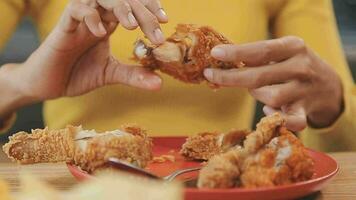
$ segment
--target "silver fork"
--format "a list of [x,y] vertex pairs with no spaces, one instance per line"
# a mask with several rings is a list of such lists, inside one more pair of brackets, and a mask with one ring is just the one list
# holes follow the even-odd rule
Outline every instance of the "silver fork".
[[197,171],[201,169],[203,167],[195,167],[177,170],[170,174],[166,176],[162,177],[160,177],[150,172],[136,166],[130,163],[122,161],[116,158],[110,157],[107,161],[108,164],[113,167],[118,169],[134,173],[141,175],[143,175],[150,178],[167,181],[169,182],[173,180],[178,176],[182,174],[194,171]]

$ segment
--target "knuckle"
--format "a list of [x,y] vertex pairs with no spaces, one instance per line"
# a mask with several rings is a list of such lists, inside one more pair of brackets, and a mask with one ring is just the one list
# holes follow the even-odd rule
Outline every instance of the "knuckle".
[[310,77],[313,73],[312,69],[308,66],[304,65],[302,65],[298,67],[298,75],[302,78],[306,78]]
[[219,74],[217,73],[213,73],[213,78],[214,82],[215,82],[222,85],[227,85],[231,83],[229,82],[231,82],[229,77],[224,73]]
[[254,76],[254,77],[251,82],[251,87],[254,88],[258,88],[262,86],[263,86],[264,82],[264,80],[263,76]]
[[156,27],[160,25],[159,24],[158,20],[153,14],[149,13],[147,13],[145,18],[143,20],[144,23],[148,25]]
[[148,6],[150,4],[150,0],[140,0],[140,1],[144,6]]
[[119,6],[118,7],[122,8],[120,9],[126,11],[127,12],[131,12],[131,7],[129,3],[126,1],[122,0],[120,1],[119,2]]
[[262,60],[270,60],[270,59],[272,56],[273,52],[273,48],[270,41],[267,41],[263,42],[262,46],[262,50],[261,54]]
[[269,106],[277,108],[277,107],[281,107],[283,105],[281,92],[280,90],[273,90],[275,91],[271,91],[270,98],[266,101],[268,101],[267,103]]

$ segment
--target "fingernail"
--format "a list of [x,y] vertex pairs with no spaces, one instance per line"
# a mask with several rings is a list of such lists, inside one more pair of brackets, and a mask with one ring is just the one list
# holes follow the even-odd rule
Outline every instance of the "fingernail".
[[276,110],[268,106],[264,106],[263,108],[263,112],[267,115],[270,115],[278,111],[276,111]]
[[213,57],[218,58],[224,58],[226,55],[225,51],[222,49],[218,47],[216,47],[212,49],[211,54]]
[[157,13],[157,14],[161,20],[168,21],[168,18],[166,12],[161,8],[160,8]]
[[99,22],[98,26],[100,33],[104,35],[108,33],[107,32],[102,22]]
[[132,27],[133,26],[138,26],[138,24],[133,14],[131,13],[133,12],[129,12],[128,15],[128,20]]
[[212,79],[213,75],[213,73],[212,69],[205,69],[203,73],[204,73],[204,76],[208,79]]
[[160,78],[156,76],[152,76],[154,77],[150,77],[150,78],[145,80],[146,85],[151,88],[158,88],[160,87],[162,82],[161,78]]
[[154,35],[157,42],[158,43],[160,44],[164,42],[164,40],[165,40],[162,32],[161,29],[157,28],[154,32]]

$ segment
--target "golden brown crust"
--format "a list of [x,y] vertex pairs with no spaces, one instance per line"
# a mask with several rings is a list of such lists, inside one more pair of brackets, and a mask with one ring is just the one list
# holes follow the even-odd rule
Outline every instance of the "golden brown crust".
[[[206,26],[198,26],[190,24],[179,24],[176,29],[176,31],[172,36],[168,37],[166,43],[158,46],[144,44],[148,47],[147,56],[143,58],[138,58],[135,53],[136,59],[144,66],[153,69],[159,69],[163,72],[168,74],[179,80],[189,83],[199,83],[206,80],[203,74],[204,69],[209,67],[227,69],[241,67],[240,62],[239,64],[228,62],[224,62],[217,60],[210,55],[211,49],[217,45],[222,44],[231,44],[231,42],[222,35],[210,27]],[[180,54],[178,51],[174,56],[170,55],[175,48],[167,49],[168,44],[175,45],[180,49]],[[169,59],[161,59],[162,55],[166,58],[171,58]]]
[[224,134],[204,132],[190,137],[186,139],[186,142],[182,146],[182,148],[180,152],[185,158],[195,160],[209,160],[213,156],[225,152],[235,145],[240,145],[241,143],[249,133],[249,131],[234,130]]
[[214,155],[219,154],[221,150],[218,144],[218,139],[220,135],[221,134],[215,133],[201,133],[197,135],[187,138],[186,142],[182,145],[182,148],[180,152],[182,155],[188,159],[199,160],[207,160]]
[[[290,132],[285,129],[285,127],[281,127],[279,131],[280,136],[275,138],[278,142],[273,146],[267,146],[260,150],[256,155],[248,157],[244,162],[243,172],[241,176],[241,182],[244,187],[252,188],[264,186],[272,186],[289,184],[301,181],[309,180],[313,174],[313,170],[314,162],[307,153],[304,147],[298,138],[297,138]],[[290,155],[281,161],[278,154],[281,154],[282,149],[290,148]]]
[[[314,162],[307,153],[302,143],[290,132],[283,126],[284,122],[280,114],[277,113],[270,116],[263,118],[257,126],[256,131],[248,135],[245,140],[243,148],[232,149],[225,153],[215,156],[209,160],[207,164],[200,172],[198,182],[198,187],[208,188],[235,187],[237,182],[243,187],[263,187],[287,184],[310,179],[313,174],[313,168]],[[237,170],[239,173],[237,176]]]
[[32,134],[21,132],[9,137],[10,141],[3,146],[3,151],[7,154],[9,158],[22,164],[28,164],[48,162],[65,162],[77,165],[86,171],[91,172],[98,168],[103,166],[109,157],[114,157],[135,164],[140,167],[145,167],[152,158],[152,141],[146,135],[145,131],[137,127],[127,127],[123,129],[128,133],[118,136],[114,134],[100,133],[89,137],[78,139],[76,137],[82,129],[79,127],[68,126],[67,128],[59,130],[40,129],[32,131]]
[[28,164],[42,162],[58,162],[69,161],[74,155],[75,149],[73,141],[76,131],[76,127],[69,126],[65,129],[57,130],[49,130],[49,128],[32,130],[32,135],[25,132],[20,132],[13,135],[9,137],[9,142],[3,146],[3,150],[8,156],[12,160],[22,164]]
[[212,157],[209,161],[207,165],[200,170],[199,175],[197,186],[200,188],[229,188],[237,186],[239,183],[240,170],[237,166],[239,165],[241,153],[239,150],[231,150],[227,152],[219,155],[217,155]]

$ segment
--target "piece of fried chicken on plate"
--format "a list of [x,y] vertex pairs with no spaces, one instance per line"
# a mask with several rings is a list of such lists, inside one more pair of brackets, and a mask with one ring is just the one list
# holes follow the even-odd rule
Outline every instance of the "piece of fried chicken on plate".
[[9,137],[9,142],[3,146],[3,150],[12,160],[22,164],[44,163],[51,162],[65,162],[73,164],[88,172],[93,172],[94,170],[103,166],[109,157],[113,157],[136,165],[143,168],[152,158],[152,143],[150,138],[148,138],[145,131],[137,127],[126,127],[121,130],[116,130],[102,133],[98,133],[94,130],[83,130],[82,127],[68,126],[66,128],[58,130],[40,129],[33,130],[32,133],[20,132]]
[[200,133],[196,135],[187,138],[185,143],[183,144],[180,152],[186,159],[193,160],[208,160],[215,155],[228,151],[231,148],[235,146],[241,146],[243,141],[250,132],[245,130],[233,130],[227,133],[208,132]]
[[254,155],[247,157],[243,164],[242,169],[243,173],[241,175],[240,180],[243,187],[253,188],[260,187],[283,185],[308,180],[311,178],[314,172],[314,162],[307,153],[305,148],[299,139],[292,133],[288,131],[285,127],[281,127],[279,131],[279,136],[274,138]]
[[307,153],[305,148],[299,139],[290,132],[283,126],[284,122],[280,114],[277,113],[270,116],[263,118],[257,126],[256,130],[247,136],[242,147],[235,149],[230,149],[228,152],[214,156],[210,159],[205,167],[200,171],[198,181],[198,187],[203,188],[226,188],[239,186],[248,188],[273,186],[293,183],[310,179],[313,174],[313,170],[314,162]]
[[211,56],[211,49],[217,45],[224,44],[231,44],[231,42],[222,35],[210,27],[208,26],[200,26],[189,24],[179,24],[176,28],[176,32],[171,36],[162,44],[158,46],[152,45],[147,43],[143,40],[138,40],[135,45],[134,52],[134,57],[145,67],[152,69],[158,69],[165,73],[174,77],[175,78],[188,83],[199,83],[206,80],[203,74],[204,68],[214,68],[229,69],[241,67],[243,66],[242,62],[240,63],[223,62],[216,59]]

